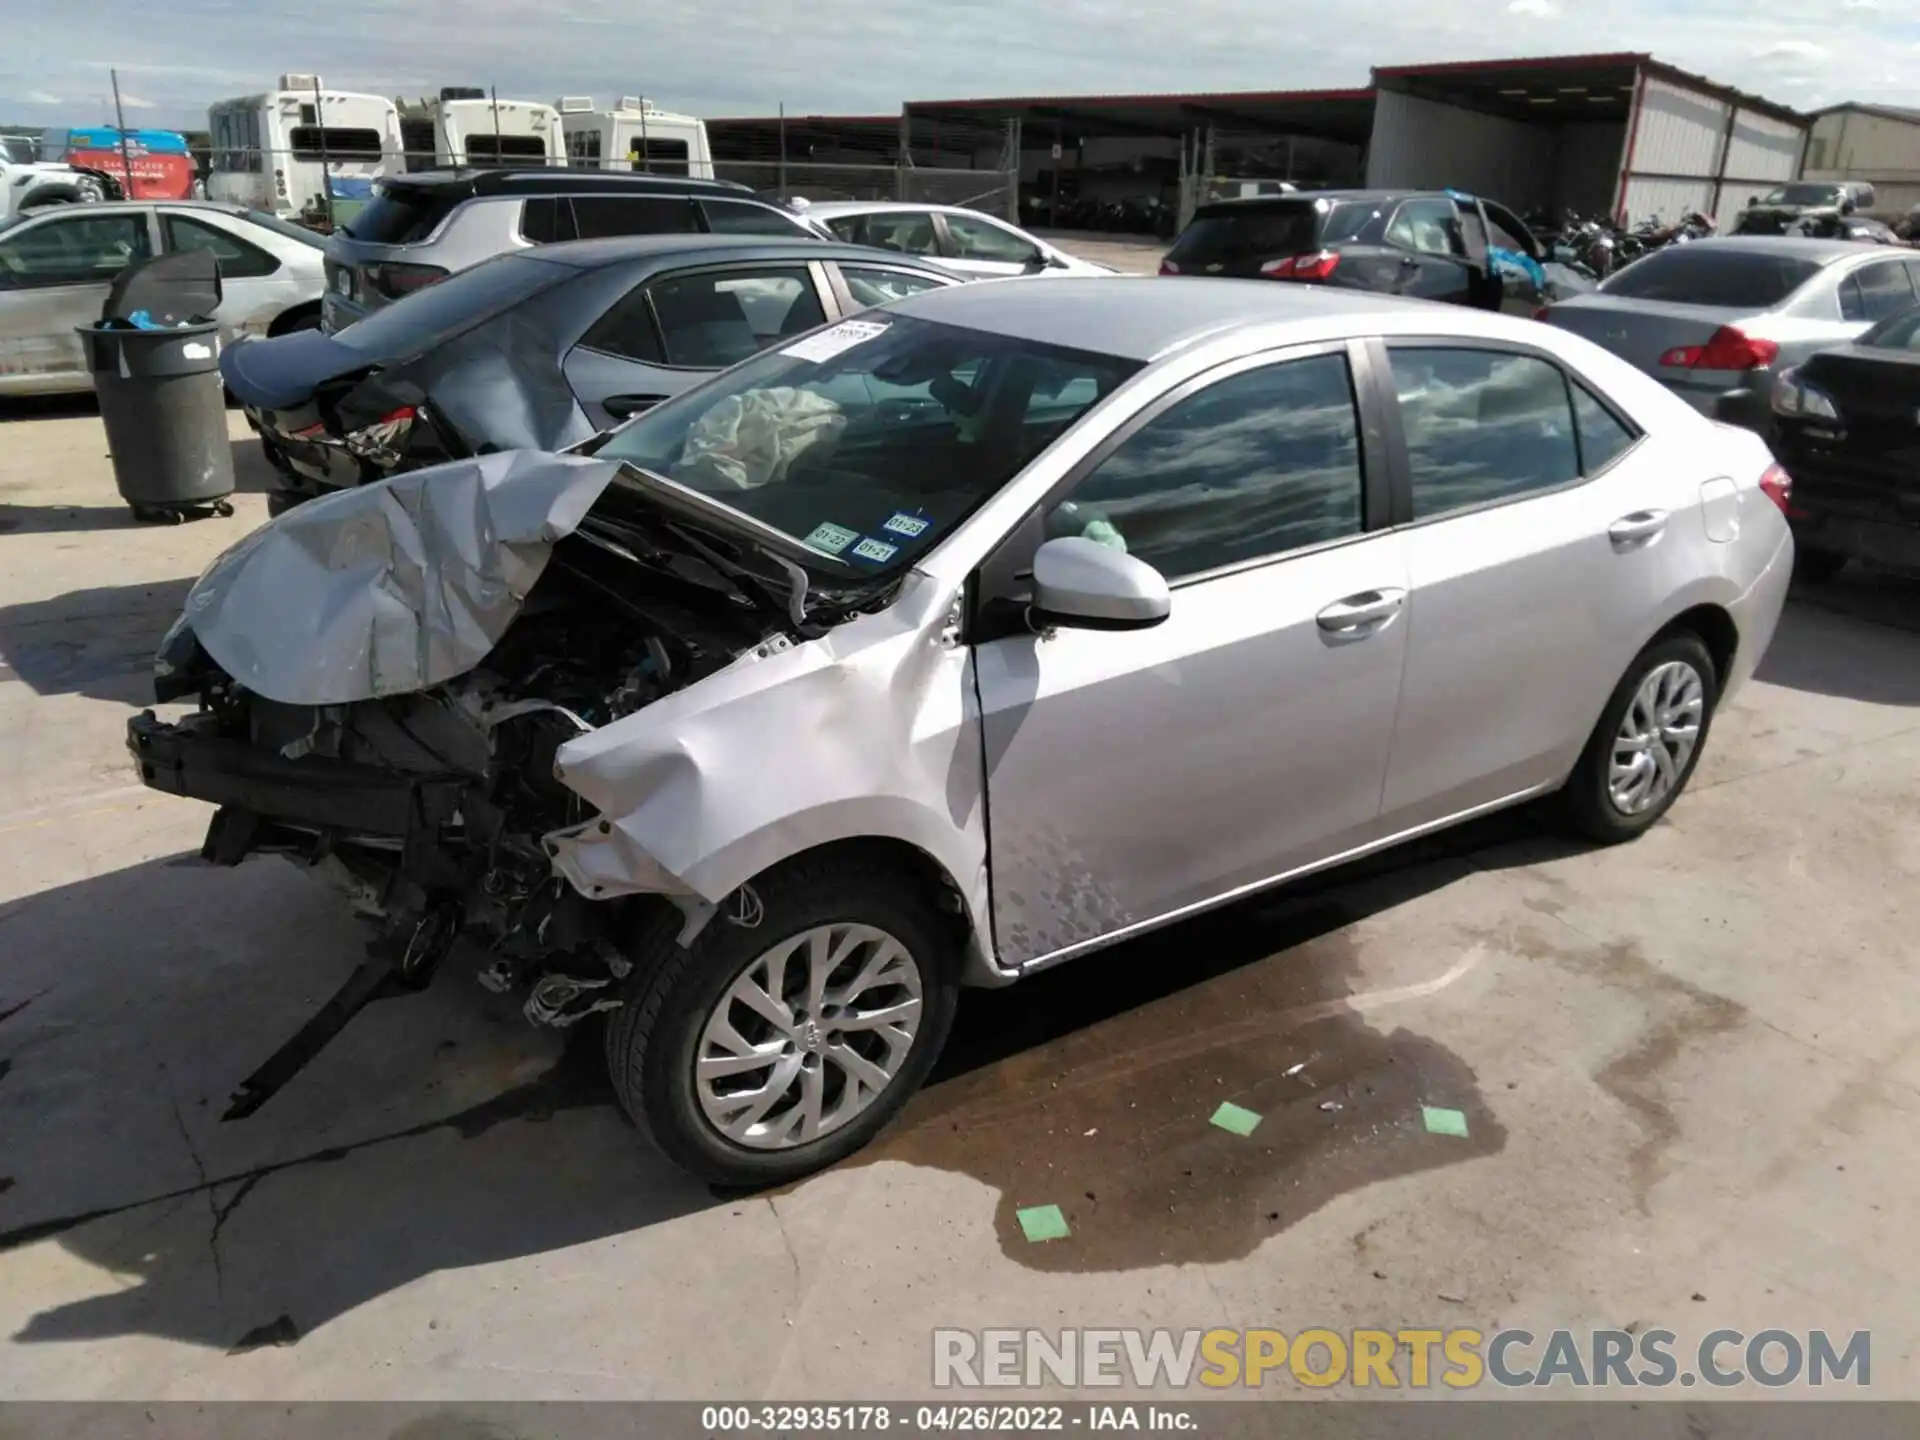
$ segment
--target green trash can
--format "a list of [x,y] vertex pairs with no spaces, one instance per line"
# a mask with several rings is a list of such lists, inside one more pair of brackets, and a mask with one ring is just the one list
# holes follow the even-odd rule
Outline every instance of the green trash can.
[[213,321],[162,329],[79,327],[109,443],[116,486],[138,520],[178,522],[196,514],[233,515],[229,498],[236,487],[220,367],[220,326]]

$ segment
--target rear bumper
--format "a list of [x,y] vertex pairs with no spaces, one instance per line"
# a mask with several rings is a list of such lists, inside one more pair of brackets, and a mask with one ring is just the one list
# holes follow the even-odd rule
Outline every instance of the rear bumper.
[[1791,531],[1783,530],[1767,563],[1752,585],[1728,607],[1740,638],[1731,670],[1722,680],[1719,699],[1722,704],[1737,693],[1757,669],[1771,643],[1785,604],[1794,566],[1795,542]]

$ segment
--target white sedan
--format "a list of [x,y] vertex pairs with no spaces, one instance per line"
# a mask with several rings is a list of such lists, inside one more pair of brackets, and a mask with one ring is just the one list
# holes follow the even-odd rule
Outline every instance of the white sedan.
[[1075,257],[1006,222],[972,209],[954,206],[890,202],[837,201],[811,203],[805,214],[821,221],[841,240],[927,257],[972,279],[1036,275],[1108,276],[1118,273],[1111,268]]
[[211,250],[218,259],[223,299],[214,316],[228,340],[244,335],[275,335],[317,325],[324,282],[324,250],[319,236],[274,217],[236,206],[203,202],[133,202],[62,206],[0,224],[0,396],[88,391],[92,383],[76,328],[98,322],[111,284],[127,265],[152,256],[186,250]]

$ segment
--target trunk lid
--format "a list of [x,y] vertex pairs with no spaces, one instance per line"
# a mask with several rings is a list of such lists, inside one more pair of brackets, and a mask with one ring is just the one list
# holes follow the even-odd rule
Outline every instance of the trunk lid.
[[1616,298],[1601,290],[1557,304],[1548,312],[1549,323],[1583,336],[1656,378],[1671,379],[1689,372],[1659,365],[1660,356],[1677,347],[1704,346],[1723,325],[1738,327],[1757,318],[1753,313],[1711,306]]
[[1324,211],[1310,198],[1275,197],[1202,206],[1167,254],[1166,261],[1185,275],[1259,277],[1263,263],[1312,252],[1320,247]]

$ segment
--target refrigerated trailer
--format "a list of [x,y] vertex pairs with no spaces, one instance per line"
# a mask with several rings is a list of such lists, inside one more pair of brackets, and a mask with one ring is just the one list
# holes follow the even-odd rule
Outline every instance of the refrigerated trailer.
[[698,118],[659,110],[643,97],[625,96],[610,110],[597,110],[591,97],[562,97],[558,109],[570,165],[586,168],[640,171],[705,179],[715,178],[705,123]]
[[494,98],[478,87],[445,87],[435,99],[401,108],[400,123],[408,171],[456,167],[564,167],[569,161],[558,109],[542,102]]
[[404,171],[398,108],[384,96],[324,89],[317,75],[284,74],[275,91],[217,102],[208,110],[212,162],[207,187],[209,198],[248,206],[291,219],[331,219],[337,223],[369,200],[374,181]]

